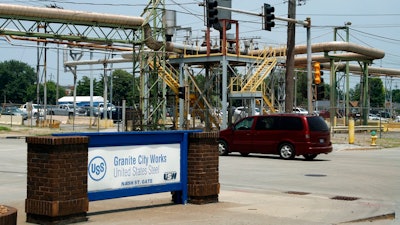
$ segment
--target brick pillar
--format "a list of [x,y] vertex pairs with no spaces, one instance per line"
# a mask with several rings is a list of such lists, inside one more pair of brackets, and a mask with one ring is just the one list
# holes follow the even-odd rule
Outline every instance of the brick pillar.
[[218,145],[217,140],[220,134],[216,132],[204,132],[202,133],[191,133],[189,136],[188,159],[188,194],[189,202],[195,204],[201,204],[218,202],[218,196],[220,188],[219,179],[219,162]]
[[40,137],[27,137],[26,141],[28,145],[27,174],[27,198],[25,202],[25,211],[27,214],[27,222],[42,224],[64,224],[84,221],[88,221],[86,216],[88,209],[87,185],[88,145],[89,137],[63,137],[44,136]]

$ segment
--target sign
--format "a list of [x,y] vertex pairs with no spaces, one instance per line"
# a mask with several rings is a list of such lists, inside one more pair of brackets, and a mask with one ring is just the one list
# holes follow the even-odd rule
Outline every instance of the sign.
[[181,181],[180,154],[180,143],[173,144],[151,145],[136,145],[122,146],[100,147],[95,147],[89,148],[88,167],[88,191],[100,191],[104,190],[142,187],[154,185],[160,185],[172,183],[176,183]]
[[165,192],[174,192],[174,202],[179,203],[186,204],[188,191],[187,162],[189,133],[200,132],[202,130],[196,130],[184,131],[177,130],[173,131],[156,131],[134,132],[105,132],[83,133],[63,133],[53,134],[53,136],[89,136],[88,151],[88,195],[89,201],[94,201],[149,194]]

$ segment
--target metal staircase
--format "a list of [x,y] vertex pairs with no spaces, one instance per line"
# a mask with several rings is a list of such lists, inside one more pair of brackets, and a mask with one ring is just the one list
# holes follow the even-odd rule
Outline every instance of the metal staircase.
[[264,58],[260,64],[256,65],[257,69],[244,83],[244,84],[241,89],[242,92],[253,92],[258,91],[260,86],[264,80],[271,72],[277,64],[277,60],[274,56],[273,58]]
[[[248,97],[250,96],[256,99],[256,104],[261,106],[266,105],[271,112],[275,112],[275,108],[273,104],[269,99],[267,95],[267,88],[263,86],[264,81],[271,73],[277,64],[278,60],[275,52],[270,49],[266,49],[259,55],[254,62],[251,67],[256,69],[254,70],[249,70],[247,74],[243,78],[237,77],[231,78],[231,82],[229,86],[232,96],[244,96]],[[263,106],[263,112],[267,111]]]
[[[215,127],[219,128],[220,124],[218,118],[215,117],[211,111],[211,106],[208,102],[204,97],[199,98],[197,94],[192,93],[188,95],[191,109],[192,107],[192,112],[193,116],[197,116],[203,121],[205,121],[207,116],[211,122]],[[153,69],[156,67],[158,72],[158,76],[169,86],[176,96],[178,96],[180,84],[179,83],[179,73],[171,66],[166,62],[166,66],[164,67],[153,59],[149,58],[148,63],[149,67]],[[200,93],[201,91],[196,84],[194,79],[192,79],[193,85],[196,88],[192,88]],[[207,105],[208,109],[205,109]]]
[[151,69],[153,69],[156,67],[157,67],[158,75],[171,89],[177,96],[179,92],[179,82],[178,71],[175,70],[172,66],[168,67],[166,66],[164,67],[157,62],[154,62],[154,60],[150,58],[148,61],[148,64]]

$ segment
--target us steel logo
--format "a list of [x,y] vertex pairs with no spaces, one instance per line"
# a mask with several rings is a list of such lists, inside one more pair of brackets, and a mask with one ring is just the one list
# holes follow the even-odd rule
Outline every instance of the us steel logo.
[[177,172],[173,171],[169,172],[165,172],[164,175],[164,180],[167,181],[172,180],[176,180],[177,176]]
[[88,168],[89,171],[88,172],[91,179],[95,181],[99,181],[105,177],[107,171],[107,167],[106,162],[103,157],[99,156],[95,156],[90,162]]

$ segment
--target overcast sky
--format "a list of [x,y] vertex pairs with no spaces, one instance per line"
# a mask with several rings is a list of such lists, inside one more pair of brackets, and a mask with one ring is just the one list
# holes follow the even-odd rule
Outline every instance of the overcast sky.
[[[301,6],[297,6],[297,20],[303,20],[310,16],[312,23],[311,35],[313,43],[333,41],[333,28],[343,26],[346,22],[351,22],[350,29],[350,41],[367,47],[376,48],[385,51],[385,57],[381,60],[376,60],[372,66],[389,68],[400,69],[400,11],[400,0],[375,1],[363,0],[305,0]],[[138,0],[131,1],[125,0],[111,1],[97,0],[54,0],[50,1],[40,0],[0,0],[0,3],[15,4],[33,6],[44,6],[54,4],[65,9],[136,16],[140,16],[147,2]],[[271,32],[262,30],[262,21],[260,17],[245,15],[233,12],[232,19],[239,21],[241,38],[248,38],[253,37],[260,47],[269,46],[286,45],[287,29],[286,22],[276,21],[276,25]],[[166,8],[177,11],[177,25],[184,27],[192,27],[193,37],[201,39],[204,35],[203,8],[197,5],[202,1],[180,0],[165,0]],[[25,62],[36,68],[36,49],[31,47],[11,46],[0,37],[0,61],[13,59]],[[286,0],[271,0],[267,1],[251,0],[232,0],[232,8],[255,12],[260,12],[264,3],[268,3],[275,7],[275,15],[281,17],[287,17],[288,5]],[[56,50],[49,50],[48,55],[49,60],[47,74],[54,80],[57,73],[56,56]],[[306,44],[306,31],[300,24],[296,30],[296,44]],[[64,85],[72,84],[72,73],[64,73],[62,65],[60,83]],[[400,86],[400,79],[395,79],[394,84]],[[17,42],[26,45],[35,45],[30,42]],[[218,35],[214,30],[211,35]],[[342,37],[345,38],[345,33],[341,32]],[[78,73],[78,77],[83,76]]]

